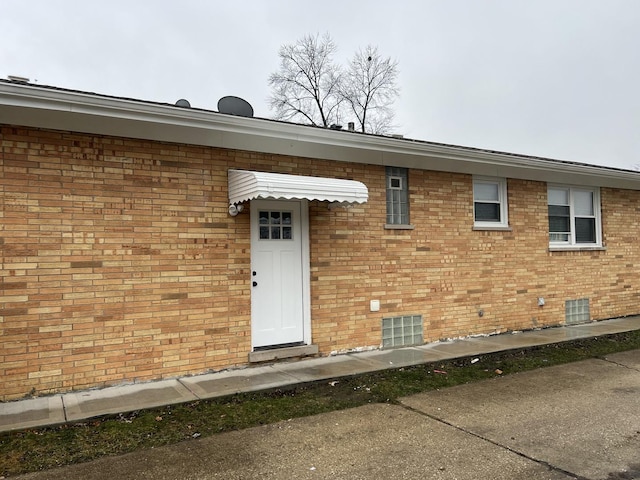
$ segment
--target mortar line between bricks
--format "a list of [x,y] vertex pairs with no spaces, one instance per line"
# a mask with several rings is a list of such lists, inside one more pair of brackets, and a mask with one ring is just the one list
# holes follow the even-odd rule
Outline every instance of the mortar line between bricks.
[[533,462],[539,465],[544,466],[552,470],[569,476],[576,480],[593,480],[565,470],[560,467],[553,465],[548,462],[530,456],[524,453],[483,436],[430,414],[404,404],[398,403],[400,406],[409,411],[428,418],[467,434],[498,447],[525,459]]

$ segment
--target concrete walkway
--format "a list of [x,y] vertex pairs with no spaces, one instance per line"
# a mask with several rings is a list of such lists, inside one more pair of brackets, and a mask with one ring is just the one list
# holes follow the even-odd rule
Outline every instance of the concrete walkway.
[[637,405],[640,388],[640,353],[639,349],[587,360],[527,371],[405,397],[392,404],[372,404],[192,439],[161,447],[138,450],[130,453],[18,476],[15,480],[240,480],[250,479],[273,480],[375,479],[396,480],[640,480],[640,412]]
[[363,373],[509,350],[636,330],[640,330],[640,315],[585,324],[482,337],[476,337],[391,350],[379,350],[274,364],[152,382],[125,385],[93,390],[80,391],[4,403],[0,403],[0,431],[8,431],[77,421],[101,415],[118,413],[228,395],[236,393],[260,390]]

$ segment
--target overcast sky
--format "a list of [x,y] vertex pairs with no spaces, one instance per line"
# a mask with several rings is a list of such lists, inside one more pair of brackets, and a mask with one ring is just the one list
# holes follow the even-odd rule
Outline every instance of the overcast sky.
[[631,169],[640,162],[640,0],[326,0],[313,2],[301,0],[102,0],[0,0],[0,77],[11,75],[28,77],[34,83],[133,98],[170,103],[185,97],[195,107],[216,110],[219,97],[237,95],[252,103],[256,116],[269,118],[273,115],[268,106],[268,75],[278,69],[278,48],[309,34],[329,32],[339,49],[337,61],[345,61],[360,47],[372,44],[399,62],[401,95],[395,105],[397,132],[416,139]]

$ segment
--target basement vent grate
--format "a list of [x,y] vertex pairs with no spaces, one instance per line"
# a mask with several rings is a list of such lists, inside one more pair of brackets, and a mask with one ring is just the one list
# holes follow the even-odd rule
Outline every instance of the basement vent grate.
[[403,316],[384,318],[382,320],[382,347],[386,348],[422,344],[423,342],[423,321],[421,315],[412,315],[408,316]]
[[591,320],[590,315],[589,298],[582,298],[584,299],[566,300],[565,305],[565,324],[576,324],[589,322]]

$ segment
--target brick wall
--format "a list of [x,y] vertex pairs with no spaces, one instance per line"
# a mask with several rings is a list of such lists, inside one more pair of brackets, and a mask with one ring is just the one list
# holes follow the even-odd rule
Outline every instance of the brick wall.
[[[409,175],[412,230],[385,230],[385,183],[383,167],[334,162],[24,128],[2,127],[0,158],[0,399],[7,400],[25,395],[169,377],[245,364],[250,347],[250,233],[248,210],[234,218],[227,214],[227,169],[236,168],[343,178],[362,181],[369,187],[370,202],[350,209],[329,210],[324,202],[310,202],[311,307],[313,340],[323,353],[380,345],[381,317],[409,314],[423,314],[426,341],[563,323],[565,299],[589,297],[594,320],[639,313],[640,259],[637,243],[640,192],[606,189],[601,190],[605,252],[548,252],[545,183],[508,180],[510,232],[473,231],[471,175],[412,170]],[[370,299],[381,300],[381,312],[369,312]],[[546,306],[537,307],[537,296],[545,296]]]

